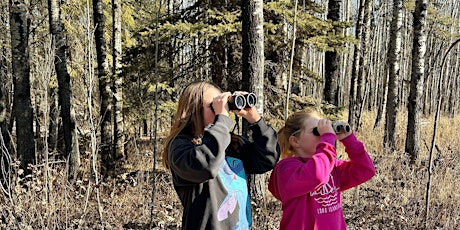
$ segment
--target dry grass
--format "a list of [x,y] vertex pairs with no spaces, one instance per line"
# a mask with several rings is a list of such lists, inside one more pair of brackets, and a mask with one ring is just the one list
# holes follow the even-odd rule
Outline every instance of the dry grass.
[[[115,178],[108,179],[96,186],[89,170],[91,158],[89,154],[83,156],[84,171],[83,180],[70,184],[65,179],[65,164],[57,162],[46,168],[44,164],[34,167],[33,175],[25,179],[20,179],[16,162],[10,182],[3,186],[8,192],[1,195],[0,229],[149,229],[152,222],[155,229],[178,229],[180,225],[181,207],[173,188],[169,172],[163,168],[159,159],[160,148],[157,154],[156,172],[152,172],[153,164],[153,141],[142,140],[131,146],[124,173]],[[443,118],[439,121],[437,144],[439,150],[435,150],[428,219],[425,221],[425,209],[428,174],[427,170],[433,126],[433,118],[427,119],[422,131],[422,152],[416,165],[409,165],[409,157],[404,154],[405,125],[406,121],[401,117],[397,129],[397,151],[391,152],[382,150],[383,129],[372,130],[375,114],[366,112],[363,122],[363,129],[356,134],[365,144],[376,166],[377,174],[372,180],[343,194],[343,208],[349,229],[460,229],[460,196],[459,163],[460,143],[456,128],[460,126],[460,119]],[[265,205],[254,205],[253,209],[255,229],[277,229],[281,214],[279,202],[267,191]],[[153,203],[152,198],[153,180],[156,182]],[[343,149],[339,148],[340,157],[343,157]],[[96,201],[98,192],[100,196],[100,204]],[[152,203],[154,207],[152,216]]]

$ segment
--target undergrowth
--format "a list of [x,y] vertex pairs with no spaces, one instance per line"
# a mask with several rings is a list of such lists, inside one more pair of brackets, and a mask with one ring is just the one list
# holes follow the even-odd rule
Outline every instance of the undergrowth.
[[[23,178],[18,162],[12,161],[9,176],[2,184],[0,223],[0,229],[180,229],[182,207],[173,188],[170,173],[161,164],[160,153],[162,149],[161,141],[157,142],[157,152],[153,152],[155,141],[146,137],[131,142],[128,148],[129,152],[120,174],[113,178],[105,178],[97,185],[90,169],[91,157],[90,153],[82,153],[82,179],[72,182],[67,181],[65,161],[50,155],[48,163],[42,162],[32,167],[32,174]],[[433,166],[429,190],[427,189],[428,177],[429,156],[433,131],[433,118],[427,118],[423,120],[421,153],[416,164],[409,164],[409,157],[404,152],[405,128],[406,122],[403,116],[398,117],[396,150],[391,152],[382,148],[383,136],[383,128],[372,129],[376,113],[366,112],[363,117],[363,127],[355,134],[364,143],[376,166],[377,174],[368,182],[343,193],[343,208],[348,229],[460,229],[460,182],[458,178],[460,174],[460,142],[456,128],[460,126],[460,119],[443,117],[439,121],[436,145],[434,149]],[[253,203],[254,229],[278,229],[281,213],[280,203],[267,190],[264,202]],[[339,157],[346,158],[341,147],[338,147]],[[426,196],[430,191],[428,207]]]

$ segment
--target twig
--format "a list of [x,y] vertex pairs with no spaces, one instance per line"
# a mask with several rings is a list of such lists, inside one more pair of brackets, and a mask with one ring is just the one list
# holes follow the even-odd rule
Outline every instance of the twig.
[[[445,54],[442,60],[440,78],[439,76],[438,85],[438,103],[434,121],[433,134],[429,158],[428,179],[427,183],[426,194],[425,220],[426,226],[427,228],[428,226],[430,199],[431,178],[433,166],[433,153],[435,145],[436,139],[437,130],[437,126],[439,119],[439,115],[442,102],[442,96],[441,91],[442,87],[443,75],[444,71],[443,71],[446,58],[448,54],[452,49],[454,46],[460,42],[460,38],[453,43],[451,45]],[[448,87],[446,91],[449,91],[449,84]]]
[[89,197],[91,193],[90,194],[91,186],[91,180],[89,180],[87,190],[84,206],[83,213],[80,218],[79,223],[78,229],[80,229],[80,227],[82,223],[84,217],[85,217],[89,201]]
[[[12,172],[11,167],[11,163],[12,161],[11,156],[4,142],[3,135],[0,129],[0,137],[1,151],[2,155],[1,158],[1,162],[2,178],[4,179],[9,178],[3,182],[3,181],[0,182],[3,193],[3,194],[7,196],[7,200],[11,205],[11,209],[13,210],[7,209],[9,213],[13,216],[15,225],[16,224],[17,229],[21,229],[19,223],[16,213],[15,208],[14,200],[12,196],[11,183],[11,176]],[[3,160],[4,158],[7,162],[7,167],[3,164]],[[5,171],[6,167],[8,170],[9,171]],[[4,183],[6,187],[5,189],[4,187]]]

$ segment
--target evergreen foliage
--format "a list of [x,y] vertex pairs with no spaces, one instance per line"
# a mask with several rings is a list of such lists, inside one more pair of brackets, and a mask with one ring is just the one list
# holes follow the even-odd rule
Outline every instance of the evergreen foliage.
[[[126,47],[124,62],[125,66],[124,73],[126,81],[133,83],[139,81],[146,85],[153,85],[155,64],[155,45],[158,45],[158,77],[160,81],[170,85],[176,84],[179,78],[195,79],[210,78],[204,74],[213,63],[209,59],[215,54],[210,51],[210,44],[217,42],[227,49],[232,57],[232,66],[228,71],[228,76],[240,76],[241,64],[241,9],[237,3],[230,2],[225,5],[213,5],[207,2],[199,1],[193,4],[177,9],[170,9],[167,13],[165,8],[160,9],[159,19],[156,18],[157,14],[155,9],[149,11],[150,14],[143,13],[144,8],[138,8],[133,4],[134,12],[138,12],[133,18],[142,18],[141,21],[149,21],[148,26],[133,32],[133,43]],[[311,46],[323,51],[331,50],[344,51],[346,43],[355,42],[354,38],[334,33],[339,29],[350,27],[349,23],[328,21],[320,17],[324,10],[320,5],[308,0],[299,10],[297,20],[297,44],[302,47]],[[291,48],[289,40],[292,34],[294,7],[290,1],[282,0],[280,1],[268,1],[264,3],[264,12],[265,50],[267,62],[282,65],[287,62],[289,57],[287,54]],[[312,70],[306,69],[299,64],[294,65],[299,67],[294,72],[307,74],[306,77],[317,80],[322,78]]]

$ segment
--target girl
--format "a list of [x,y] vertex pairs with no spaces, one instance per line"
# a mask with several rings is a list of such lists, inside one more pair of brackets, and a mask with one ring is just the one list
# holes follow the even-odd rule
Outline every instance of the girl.
[[[375,169],[371,160],[363,145],[350,130],[344,130],[340,133],[335,133],[331,121],[324,119],[316,112],[312,110],[295,112],[287,120],[284,127],[279,130],[278,134],[283,160],[280,161],[272,172],[269,183],[269,190],[275,197],[281,201],[283,213],[280,225],[280,230],[339,229],[346,229],[345,221],[342,210],[341,192],[367,181],[375,175]],[[335,144],[337,138],[343,144],[350,160],[348,161],[337,160]]]
[[178,107],[170,134],[166,139],[163,157],[164,163],[171,170],[174,187],[184,208],[182,216],[182,229],[249,229],[251,225],[251,216],[250,201],[246,179],[246,174],[260,174],[272,170],[279,158],[279,148],[276,131],[266,124],[254,107],[230,111],[248,120],[252,133],[253,143],[229,132],[233,122],[229,117],[228,100],[232,98],[231,92],[223,92],[214,84],[207,82],[196,82],[187,86],[179,98]]

